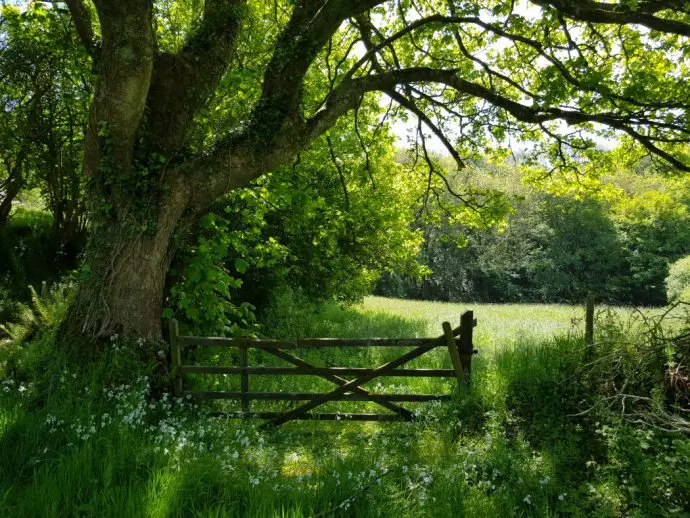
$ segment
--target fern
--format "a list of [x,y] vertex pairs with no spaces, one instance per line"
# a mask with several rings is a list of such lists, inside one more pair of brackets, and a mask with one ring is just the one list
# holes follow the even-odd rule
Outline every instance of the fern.
[[[48,288],[45,281],[42,285],[40,296],[33,286],[29,286],[31,301],[30,305],[24,304],[18,304],[18,310],[14,322],[8,322],[0,325],[0,346],[9,346],[18,345],[29,340],[41,327],[51,327],[60,323],[64,317],[71,301],[75,286],[71,283],[58,284]],[[6,335],[3,339],[2,334]]]
[[0,344],[7,345],[21,343],[30,337],[37,325],[36,315],[29,306],[22,304],[18,304],[18,313],[15,322],[0,325],[0,330],[8,337],[1,341]]

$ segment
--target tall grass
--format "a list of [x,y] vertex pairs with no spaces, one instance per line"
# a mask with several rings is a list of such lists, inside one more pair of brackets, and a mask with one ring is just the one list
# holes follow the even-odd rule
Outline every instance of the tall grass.
[[[210,516],[293,517],[321,516],[404,517],[511,516],[665,516],[690,512],[688,472],[690,449],[689,440],[621,424],[605,413],[577,415],[595,396],[582,376],[581,336],[573,332],[555,337],[540,336],[514,322],[511,334],[500,324],[501,337],[482,351],[474,364],[473,387],[448,403],[423,405],[419,421],[412,423],[291,422],[273,432],[258,433],[255,421],[212,419],[189,403],[172,401],[169,395],[151,394],[150,379],[154,367],[135,362],[140,344],[114,341],[99,364],[74,364],[53,349],[47,336],[40,336],[23,351],[31,359],[0,385],[0,516],[117,516],[127,517]],[[283,337],[314,335],[385,336],[434,335],[412,304],[404,317],[401,302],[398,315],[367,309],[345,309],[332,306],[310,307],[284,299],[266,315],[264,332]],[[380,362],[383,358],[366,351],[354,356],[310,358],[327,363]],[[544,306],[540,312],[562,315],[564,330],[570,328],[566,310]],[[492,327],[491,319],[475,306],[480,327]],[[321,390],[323,386],[306,378],[300,390]],[[409,381],[399,381],[380,390],[404,390]],[[453,387],[414,386],[414,390],[430,389],[454,391]],[[445,358],[430,356],[424,366],[435,366]],[[439,313],[457,314],[455,308],[439,307]]]

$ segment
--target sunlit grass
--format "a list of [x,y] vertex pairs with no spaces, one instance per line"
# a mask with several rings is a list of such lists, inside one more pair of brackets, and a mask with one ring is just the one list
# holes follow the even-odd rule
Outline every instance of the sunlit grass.
[[[584,334],[585,305],[546,304],[483,304],[471,302],[463,303],[449,303],[433,301],[410,300],[370,296],[358,307],[365,312],[393,315],[424,322],[426,335],[435,336],[442,334],[441,327],[442,322],[448,321],[455,325],[459,323],[460,315],[467,310],[472,310],[478,323],[475,333],[475,340],[479,347],[484,346],[483,353],[491,352],[496,348],[515,345],[521,342],[548,339],[556,335],[572,334],[573,336]],[[657,315],[665,312],[664,308],[643,308],[639,311],[628,307],[613,307],[605,305],[596,305],[597,314],[609,312],[624,320],[631,318],[636,314]]]
[[499,346],[514,342],[521,337],[526,337],[539,339],[552,336],[556,333],[566,333],[570,331],[581,331],[583,327],[584,307],[550,304],[499,304],[453,303],[396,299],[377,297],[367,297],[361,307],[365,310],[383,312],[423,320],[427,325],[427,333],[441,334],[441,323],[446,320],[457,326],[461,314],[467,310],[472,310],[478,321],[478,326],[474,332],[479,343],[494,346]]

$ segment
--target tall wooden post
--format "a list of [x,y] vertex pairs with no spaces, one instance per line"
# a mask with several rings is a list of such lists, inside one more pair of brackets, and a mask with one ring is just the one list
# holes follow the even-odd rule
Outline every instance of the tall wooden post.
[[181,361],[181,349],[179,341],[179,325],[176,319],[171,319],[169,323],[169,329],[171,349],[172,370],[173,388],[174,396],[178,398],[182,396],[182,379],[180,371]]
[[475,321],[473,317],[473,311],[469,310],[463,313],[460,320],[459,355],[466,378],[466,383],[469,385],[471,381],[471,367],[472,357],[474,353],[473,334],[473,329],[475,325]]
[[248,349],[245,345],[240,348],[240,365],[243,369],[240,380],[241,384],[241,406],[243,412],[249,412],[249,401],[247,395],[249,388],[249,376],[247,371],[248,365]]
[[594,296],[591,292],[587,294],[586,303],[585,326],[585,344],[588,349],[588,354],[592,354],[594,351],[594,309],[595,301]]
[[449,322],[443,322],[442,326],[443,328],[445,339],[453,367],[455,372],[459,387],[461,391],[465,389],[467,382],[467,377],[462,365],[458,349],[451,325]]

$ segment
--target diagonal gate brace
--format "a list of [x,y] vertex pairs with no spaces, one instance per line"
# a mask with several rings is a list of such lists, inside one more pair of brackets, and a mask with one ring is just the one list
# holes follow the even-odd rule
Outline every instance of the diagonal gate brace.
[[[348,392],[353,392],[362,385],[371,381],[376,378],[386,374],[390,371],[405,364],[429,351],[429,345],[445,339],[445,334],[408,352],[400,357],[385,364],[375,369],[370,373],[345,383],[332,391],[325,394],[290,411],[284,413],[261,426],[262,429],[267,429],[279,426],[304,414],[315,408],[333,400],[339,396]],[[456,334],[460,331],[460,327],[452,332]]]
[[[414,415],[412,412],[398,405],[378,399],[375,395],[360,387],[354,387],[352,391],[363,395],[367,395],[374,402],[398,414],[406,419],[412,419]],[[278,349],[268,349],[267,352],[296,366],[310,368],[315,366],[293,355]],[[331,374],[321,374],[320,377],[340,386],[345,385],[350,380]]]

